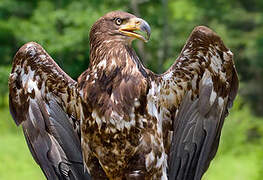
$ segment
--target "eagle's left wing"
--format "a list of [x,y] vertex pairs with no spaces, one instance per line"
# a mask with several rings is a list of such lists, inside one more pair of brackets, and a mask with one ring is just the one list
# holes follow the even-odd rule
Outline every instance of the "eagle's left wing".
[[13,66],[9,79],[9,102],[11,114],[17,125],[22,125],[24,134],[29,148],[35,160],[39,164],[47,179],[66,179],[70,180],[77,179],[90,179],[89,173],[85,172],[82,157],[82,153],[80,144],[79,123],[82,115],[80,101],[78,97],[77,83],[66,74],[59,67],[40,45],[34,42],[30,42],[21,47],[14,57]]
[[[156,100],[159,120],[162,121],[163,127],[164,144],[166,147],[166,151],[170,151],[168,162],[169,166],[169,180],[199,180],[207,169],[217,150],[221,131],[224,120],[228,113],[228,109],[231,107],[237,92],[238,86],[238,79],[231,51],[225,47],[221,39],[213,31],[206,27],[201,26],[194,29],[181,53],[177,60],[168,71],[160,76],[156,76],[152,81],[148,96]],[[173,131],[172,138],[169,139],[169,132]],[[173,127],[168,130],[167,127]]]

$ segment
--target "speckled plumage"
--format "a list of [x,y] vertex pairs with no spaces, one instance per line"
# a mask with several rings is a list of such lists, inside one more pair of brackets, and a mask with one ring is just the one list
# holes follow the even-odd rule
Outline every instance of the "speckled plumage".
[[[9,79],[10,97],[10,111],[17,125],[22,124],[27,141],[32,154],[44,172],[47,178],[52,179],[64,177],[73,179],[106,179],[200,179],[208,167],[217,150],[222,125],[236,95],[238,86],[238,80],[231,51],[227,49],[220,38],[209,28],[201,26],[195,28],[177,60],[164,74],[158,75],[145,68],[134,51],[131,44],[133,39],[146,40],[138,35],[130,34],[135,30],[150,31],[148,24],[143,20],[124,12],[115,11],[107,14],[98,20],[93,26],[90,33],[90,67],[79,77],[77,82],[73,80],[62,71],[40,45],[32,42],[25,45],[19,50],[14,59],[12,72]],[[121,24],[115,21],[121,18]],[[87,172],[82,171],[86,168]],[[129,30],[124,32],[125,28]]]

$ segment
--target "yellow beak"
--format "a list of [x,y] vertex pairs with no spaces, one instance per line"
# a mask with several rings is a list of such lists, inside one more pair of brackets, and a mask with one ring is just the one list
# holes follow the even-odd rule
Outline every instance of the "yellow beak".
[[[120,27],[119,31],[125,35],[127,36],[136,38],[145,42],[148,42],[149,39],[151,34],[151,29],[148,23],[142,19],[138,18],[133,18],[131,19],[130,19]],[[146,37],[145,37],[142,35],[133,31],[138,31],[146,33]]]

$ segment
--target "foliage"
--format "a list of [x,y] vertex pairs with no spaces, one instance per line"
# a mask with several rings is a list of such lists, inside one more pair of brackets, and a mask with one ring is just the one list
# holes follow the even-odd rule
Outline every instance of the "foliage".
[[218,180],[222,179],[245,180],[249,179],[254,180],[258,180],[262,179],[261,172],[262,174],[263,166],[262,162],[263,154],[262,148],[263,142],[263,138],[258,135],[262,132],[263,122],[263,118],[258,118],[254,116],[251,116],[250,108],[247,105],[243,106],[240,97],[238,97],[235,105],[230,114],[227,118],[223,128],[219,149],[216,158],[212,161],[211,166],[204,178],[204,180],[208,179]]
[[4,106],[4,102],[5,100],[4,98],[7,92],[7,87],[9,74],[11,70],[11,67],[9,66],[0,66],[0,107],[3,106]]
[[11,134],[7,134],[3,136],[0,136],[1,140],[0,141],[0,154],[1,152],[0,161],[2,162],[0,168],[0,179],[5,179],[14,180],[18,179],[23,180],[34,180],[38,179],[38,180],[42,179],[43,180],[45,179],[43,174],[42,174],[41,170],[34,161],[27,147],[26,141],[25,140],[22,134],[22,131],[19,131],[18,135]]

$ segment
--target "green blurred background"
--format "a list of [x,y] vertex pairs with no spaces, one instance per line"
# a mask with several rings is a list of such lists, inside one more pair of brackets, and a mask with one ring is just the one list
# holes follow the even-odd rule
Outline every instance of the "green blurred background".
[[152,28],[152,34],[150,42],[146,44],[139,42],[134,43],[135,48],[147,67],[158,73],[165,71],[175,60],[193,28],[198,25],[207,25],[220,35],[225,43],[235,54],[235,61],[240,80],[240,87],[238,95],[230,114],[227,118],[224,125],[219,150],[209,169],[203,179],[208,180],[259,180],[263,178],[263,61],[263,0],[257,0],[168,0],[112,0],[107,2],[100,0],[81,0],[77,1],[67,0],[0,0],[0,163],[0,180],[45,179],[39,168],[34,162],[27,148],[21,129],[16,127],[10,116],[8,108],[8,93],[7,82],[11,67],[12,58],[20,46],[29,41],[35,41],[42,45],[65,71],[76,79],[87,67],[89,63],[89,31],[91,26],[99,17],[112,10],[121,10],[130,12],[148,21]]

